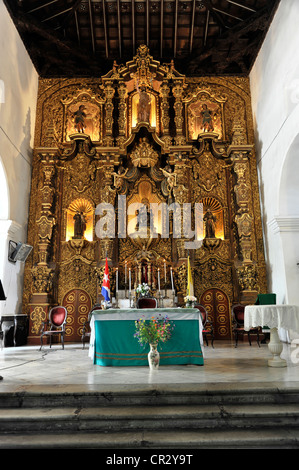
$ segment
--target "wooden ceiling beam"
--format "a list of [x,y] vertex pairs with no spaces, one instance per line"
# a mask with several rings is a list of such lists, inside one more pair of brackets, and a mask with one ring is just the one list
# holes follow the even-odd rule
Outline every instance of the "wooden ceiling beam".
[[163,38],[164,32],[163,28],[164,22],[164,0],[161,0],[161,4],[160,9],[161,7],[160,14],[160,56],[163,57]]
[[70,11],[63,20],[59,26],[60,27],[54,28],[57,29],[63,29],[67,25],[69,21],[73,16],[74,13],[77,12],[78,8],[82,1],[83,0],[74,0],[73,3],[70,8]]
[[136,51],[135,34],[135,1],[133,0],[131,0],[131,6],[132,12],[131,10],[132,24],[132,44],[133,54],[134,56]]
[[[106,11],[105,4],[105,0],[102,0],[103,19],[104,29],[105,47],[105,51],[106,57],[108,60],[109,55],[108,38],[107,24]],[[88,0],[90,1],[92,0]]]
[[175,10],[174,27],[174,44],[173,48],[174,54],[174,58],[176,57],[177,49],[177,42],[178,24],[178,0],[175,0]]
[[148,48],[149,46],[150,28],[149,11],[149,0],[146,0],[146,44]]
[[195,14],[196,6],[196,0],[193,0],[192,5],[192,15],[191,19],[190,34],[190,46],[189,48],[191,54],[193,47],[194,29]]
[[220,28],[223,29],[228,29],[228,28],[220,15],[215,11],[214,6],[210,0],[202,0],[202,2],[210,12],[210,13],[215,19],[215,20]]
[[26,13],[26,14],[30,14],[34,12],[44,8],[54,3],[56,3],[60,0],[53,0],[49,2],[47,2],[47,3],[34,8],[31,10],[27,12]]
[[82,61],[87,64],[90,62],[91,58],[88,53],[84,52],[84,53],[63,41],[55,36],[47,30],[40,24],[31,16],[25,15],[18,12],[18,15],[13,17],[16,26],[20,33],[24,33],[28,34],[33,33],[38,35],[48,41],[50,46],[55,46],[59,52],[59,50],[65,51],[72,56],[76,57]]
[[120,4],[120,0],[117,0],[117,11],[118,29],[118,33],[119,51],[119,56],[121,59],[122,55],[122,38],[121,23],[121,19]]
[[227,2],[235,5],[239,7],[255,13],[256,11],[256,10],[244,5],[231,0],[226,0]]
[[206,17],[205,27],[204,34],[203,43],[204,47],[206,46],[208,31],[210,15],[210,12],[207,8]]
[[62,15],[72,10],[72,8],[68,8],[68,9],[61,11],[42,20],[41,19],[41,23],[47,22],[48,21],[52,19]]

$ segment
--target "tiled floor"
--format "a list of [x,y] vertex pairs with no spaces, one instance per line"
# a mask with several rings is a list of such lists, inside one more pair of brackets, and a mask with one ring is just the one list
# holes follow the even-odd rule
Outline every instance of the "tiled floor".
[[50,388],[56,387],[79,388],[83,390],[99,390],[117,386],[125,386],[175,384],[201,384],[208,386],[214,384],[229,384],[235,387],[258,384],[276,384],[286,387],[299,387],[299,360],[294,353],[294,349],[290,344],[285,344],[281,357],[287,360],[287,367],[281,368],[272,368],[267,365],[267,361],[271,356],[267,345],[263,345],[259,348],[255,342],[251,347],[246,343],[240,343],[236,349],[233,342],[216,341],[214,350],[210,346],[204,348],[204,366],[189,365],[185,366],[160,366],[159,371],[151,372],[148,367],[103,367],[94,365],[88,355],[88,346],[83,350],[81,344],[66,344],[64,351],[60,345],[54,345],[51,349],[47,346],[40,352],[38,346],[30,346],[5,348],[0,353],[0,373],[3,379],[0,383],[0,391],[5,392],[33,389],[37,387]]

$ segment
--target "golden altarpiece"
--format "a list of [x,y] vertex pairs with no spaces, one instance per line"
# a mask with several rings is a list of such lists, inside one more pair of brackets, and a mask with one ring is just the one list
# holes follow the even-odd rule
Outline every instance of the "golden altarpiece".
[[[23,308],[30,318],[28,343],[38,342],[41,323],[45,320],[51,307],[58,304],[66,306],[68,311],[66,341],[80,341],[83,324],[92,306],[101,300],[101,287],[105,261],[107,256],[110,272],[111,296],[115,297],[116,288],[125,292],[129,272],[133,290],[137,283],[147,281],[155,296],[160,280],[160,287],[167,294],[174,287],[178,305],[182,305],[187,286],[187,258],[189,253],[192,268],[195,296],[207,309],[218,339],[231,337],[231,307],[234,302],[254,303],[257,293],[266,293],[266,279],[249,84],[248,78],[239,77],[222,77],[188,78],[176,70],[174,63],[161,64],[150,56],[147,46],[140,46],[135,57],[124,65],[114,64],[112,70],[104,76],[91,79],[41,79],[39,89],[28,234],[28,242],[34,247],[25,267]],[[174,222],[183,224],[183,212],[169,211],[169,236],[161,236],[161,216],[154,224],[155,235],[131,237],[130,232],[138,232],[138,212],[126,216],[126,231],[120,235],[117,223],[120,195],[125,203],[125,211],[135,203],[145,205],[147,218],[152,204],[173,204],[191,207],[191,240],[187,239],[184,231],[174,237]],[[96,228],[103,215],[96,210],[103,202],[115,208],[115,236],[98,237]],[[195,230],[195,208],[196,203],[204,210],[201,230]],[[186,242],[194,241],[192,249],[187,248]]]

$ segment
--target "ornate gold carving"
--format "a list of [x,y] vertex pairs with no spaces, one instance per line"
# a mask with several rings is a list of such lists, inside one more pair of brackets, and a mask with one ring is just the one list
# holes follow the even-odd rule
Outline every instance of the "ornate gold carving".
[[135,167],[151,167],[157,164],[159,158],[159,154],[153,148],[150,144],[147,138],[143,138],[136,146],[130,155],[132,162]]
[[46,313],[42,306],[36,306],[30,315],[31,325],[31,334],[35,335],[39,335],[40,333],[41,326],[44,321],[46,321]]

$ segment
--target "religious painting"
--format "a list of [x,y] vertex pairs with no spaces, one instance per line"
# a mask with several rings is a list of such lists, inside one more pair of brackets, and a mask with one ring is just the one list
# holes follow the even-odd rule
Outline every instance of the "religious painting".
[[224,140],[223,110],[223,100],[216,100],[207,93],[200,93],[188,103],[186,109],[187,131],[189,140],[196,140],[201,135],[207,133],[212,133],[220,140]]

